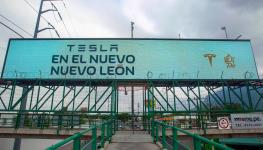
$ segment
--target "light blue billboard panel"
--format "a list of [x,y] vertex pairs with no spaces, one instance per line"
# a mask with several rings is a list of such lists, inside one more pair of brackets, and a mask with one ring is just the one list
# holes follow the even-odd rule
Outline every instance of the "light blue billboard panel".
[[258,79],[258,75],[251,45],[250,40],[208,40],[186,39],[179,40],[173,39],[11,39],[9,43],[8,49],[2,75],[2,78],[36,79],[34,78],[50,79],[140,79],[246,79]]

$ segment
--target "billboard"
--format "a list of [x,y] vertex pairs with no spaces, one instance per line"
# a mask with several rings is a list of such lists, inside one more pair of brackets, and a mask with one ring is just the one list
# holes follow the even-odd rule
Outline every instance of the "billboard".
[[51,79],[143,79],[246,79],[257,79],[258,76],[250,41],[248,40],[202,40],[194,39],[10,39],[8,48],[2,73],[2,78],[34,79],[36,78]]
[[235,129],[250,129],[259,128],[263,128],[263,114],[259,113],[249,113],[245,114],[231,114],[231,118],[232,128]]

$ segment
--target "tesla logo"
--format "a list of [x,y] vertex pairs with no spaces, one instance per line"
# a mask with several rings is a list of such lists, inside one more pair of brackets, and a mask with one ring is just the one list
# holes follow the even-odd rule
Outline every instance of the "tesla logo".
[[212,67],[213,62],[213,58],[217,57],[216,56],[215,54],[207,53],[209,54],[204,54],[204,57],[207,58],[210,65]]

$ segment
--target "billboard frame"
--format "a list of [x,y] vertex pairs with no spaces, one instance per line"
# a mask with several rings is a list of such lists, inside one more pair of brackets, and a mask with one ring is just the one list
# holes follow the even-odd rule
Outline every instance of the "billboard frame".
[[[3,76],[6,65],[6,62],[9,50],[10,44],[12,40],[132,40],[130,41],[137,40],[160,40],[179,41],[223,41],[240,42],[244,41],[249,42],[252,52],[253,59],[256,71],[256,75],[257,79],[253,79],[255,80],[259,79],[259,76],[255,58],[254,51],[250,39],[205,39],[189,38],[183,39],[185,38],[179,38],[181,39],[175,38],[22,38],[24,39],[18,38],[10,38],[8,42],[8,44],[5,56],[1,74],[1,79],[4,79]],[[130,81],[135,80],[145,80],[143,81],[152,80],[158,80],[162,81],[167,80],[177,80],[179,79],[93,79],[94,80],[104,80],[108,81],[115,80],[126,80]],[[68,80],[79,80],[77,79],[69,79],[65,78]],[[208,79],[203,79],[199,78],[201,79],[196,79],[196,80],[206,80]],[[56,80],[56,78],[52,79],[47,79],[50,80]],[[178,80],[183,80],[184,80],[184,79],[180,79]],[[195,80],[195,79],[190,79],[191,80]],[[190,80],[189,79],[186,79],[185,80],[186,80]],[[214,80],[218,80],[220,79],[216,79]],[[29,79],[28,77],[27,80]],[[6,79],[8,79],[7,77]],[[34,79],[33,77],[32,79]],[[238,80],[240,80],[239,78]]]

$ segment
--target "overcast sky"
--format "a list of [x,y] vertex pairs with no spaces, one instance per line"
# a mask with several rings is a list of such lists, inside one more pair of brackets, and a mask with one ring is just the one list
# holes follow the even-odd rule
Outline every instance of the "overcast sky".
[[[135,37],[142,38],[142,37],[155,38],[178,38],[179,34],[183,38],[225,38],[225,34],[221,27],[225,25],[230,38],[235,38],[241,34],[241,39],[251,39],[258,68],[261,77],[263,73],[263,54],[262,50],[263,46],[263,0],[64,0],[64,3],[60,2],[54,2],[62,17],[69,32],[69,35],[64,26],[57,13],[48,12],[43,15],[46,19],[54,25],[62,37],[111,37],[115,38],[122,37],[130,37],[130,21],[135,21]],[[8,18],[13,21],[18,25],[31,34],[33,34],[37,15],[31,7],[25,2],[29,2],[35,9],[39,9],[40,0],[0,0],[0,14]],[[8,38],[19,37],[0,24],[0,69],[2,69],[3,60],[5,55]],[[25,37],[31,37],[8,22],[0,16],[0,21],[7,24]],[[46,31],[38,35],[40,37],[56,37],[54,32]],[[50,2],[44,2],[44,9],[52,8]],[[46,27],[47,23],[42,19],[40,28]]]

